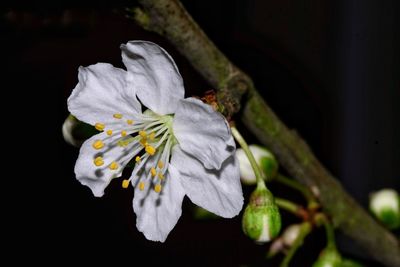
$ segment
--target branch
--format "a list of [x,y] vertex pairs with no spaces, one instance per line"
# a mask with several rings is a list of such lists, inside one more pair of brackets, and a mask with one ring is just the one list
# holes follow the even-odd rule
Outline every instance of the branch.
[[[246,126],[255,134],[262,143],[272,150],[280,162],[292,176],[310,188],[319,199],[324,209],[332,218],[334,226],[340,228],[343,232],[354,240],[374,258],[388,266],[400,266],[400,253],[399,242],[393,235],[371,218],[366,211],[347,194],[339,183],[323,166],[314,155],[306,143],[298,136],[296,132],[287,128],[257,92],[250,78],[225,57],[225,56],[208,38],[202,30],[190,16],[178,0],[138,0],[144,9],[137,9],[135,16],[138,23],[146,29],[156,32],[164,36],[188,59],[196,70],[218,91],[217,97],[223,113],[229,117],[241,110],[241,117]],[[239,107],[242,100],[243,108]]]

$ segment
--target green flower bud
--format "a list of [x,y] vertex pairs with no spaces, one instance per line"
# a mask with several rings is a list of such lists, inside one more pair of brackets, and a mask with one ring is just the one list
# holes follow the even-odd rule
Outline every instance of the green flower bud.
[[[264,148],[260,146],[254,145],[249,145],[250,150],[252,153],[257,163],[261,168],[264,174],[264,179],[273,177],[277,174],[278,168],[278,163],[274,156],[271,152]],[[239,161],[240,171],[242,183],[250,185],[256,184],[256,178],[254,172],[248,159],[242,148],[240,148],[236,150],[236,155]]]
[[382,190],[375,192],[370,195],[370,199],[369,206],[371,211],[378,220],[379,220],[386,226],[390,229],[395,229],[400,227],[400,199],[398,194],[395,190],[391,189],[382,189]]
[[341,263],[342,261],[341,256],[335,248],[330,248],[332,249],[327,248],[322,251],[317,260],[312,266],[313,267],[341,267]]
[[82,122],[78,120],[73,116],[69,115],[64,122],[62,128],[62,133],[65,141],[71,145],[78,147],[80,147],[84,141],[92,136],[97,133],[97,130],[92,126],[88,124]]
[[265,188],[258,188],[251,194],[249,203],[246,208],[242,220],[242,227],[245,234],[252,239],[259,243],[264,243],[269,241],[274,238],[279,234],[281,227],[281,219],[280,215],[279,210],[274,201],[272,194]]

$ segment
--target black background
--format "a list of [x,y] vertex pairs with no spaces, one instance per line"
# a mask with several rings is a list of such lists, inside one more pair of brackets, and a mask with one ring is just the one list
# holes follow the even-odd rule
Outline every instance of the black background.
[[[140,39],[153,41],[165,48],[174,58],[185,81],[186,95],[200,95],[212,88],[197,74],[186,60],[164,39],[155,34],[146,32],[125,17],[124,6],[134,6],[134,2],[95,2],[72,6],[69,2],[58,1],[57,6],[50,2],[31,7],[15,3],[1,12],[1,37],[5,80],[3,92],[11,92],[14,96],[5,99],[2,109],[11,101],[12,108],[5,108],[6,118],[16,122],[16,128],[4,130],[21,149],[13,152],[14,172],[6,204],[10,215],[6,221],[18,229],[11,231],[10,248],[21,253],[31,260],[49,261],[55,265],[61,262],[107,262],[116,265],[123,260],[134,266],[166,264],[197,266],[276,266],[280,259],[265,263],[263,259],[267,247],[255,245],[241,233],[240,217],[231,220],[201,221],[194,220],[191,213],[192,204],[185,198],[182,217],[164,244],[147,241],[135,228],[135,216],[131,208],[132,189],[122,190],[118,183],[112,183],[103,198],[97,199],[74,179],[73,167],[79,150],[64,143],[61,133],[62,122],[68,114],[66,100],[77,82],[77,67],[105,61],[122,68],[119,45],[130,40]],[[315,0],[299,1],[242,0],[226,1],[185,1],[184,5],[209,36],[235,64],[251,75],[259,91],[288,126],[297,130],[308,142],[315,153],[356,199],[366,206],[369,192],[385,187],[399,188],[400,170],[399,43],[399,5],[394,1],[319,1]],[[323,233],[317,231],[295,257],[291,266],[310,266],[317,256],[324,243]],[[346,256],[364,259],[369,257],[347,238],[339,236],[339,244]],[[272,189],[276,194],[300,200],[296,193],[273,184]],[[290,215],[284,214],[284,224],[296,221]],[[256,143],[255,138],[246,132],[247,139]],[[368,266],[376,266],[371,262],[363,261]],[[245,188],[246,197],[252,189]]]

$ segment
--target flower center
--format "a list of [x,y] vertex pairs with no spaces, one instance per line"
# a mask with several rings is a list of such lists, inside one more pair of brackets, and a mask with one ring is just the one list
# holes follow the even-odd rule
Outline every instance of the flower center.
[[[105,131],[107,137],[102,140],[95,140],[92,145],[95,150],[102,150],[108,144],[108,149],[117,146],[125,148],[129,146],[129,152],[130,158],[135,157],[135,165],[131,177],[127,180],[123,180],[122,187],[127,188],[132,181],[142,191],[146,188],[146,184],[151,185],[156,193],[161,192],[164,183],[169,162],[172,148],[177,142],[174,136],[172,127],[173,115],[159,115],[147,109],[143,114],[136,115],[135,118],[126,118],[123,114],[117,113],[113,114],[114,122],[107,125],[103,123],[96,123],[95,128],[100,131]],[[124,163],[119,159],[115,159],[106,165],[103,156],[95,156],[93,160],[93,164],[100,168],[107,168],[112,171],[122,171],[120,166]],[[103,152],[107,154],[107,147]],[[111,139],[114,141],[108,143]]]

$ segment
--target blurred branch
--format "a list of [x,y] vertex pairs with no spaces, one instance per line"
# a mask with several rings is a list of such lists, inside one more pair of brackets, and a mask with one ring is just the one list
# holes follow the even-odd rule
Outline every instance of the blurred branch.
[[[296,132],[287,128],[257,92],[251,79],[231,62],[225,56],[212,42],[186,11],[178,0],[138,0],[143,8],[135,10],[135,20],[146,29],[159,33],[169,40],[191,63],[196,70],[218,91],[217,96],[222,112],[229,117],[241,110],[241,117],[246,126],[258,137],[261,142],[274,152],[280,162],[292,176],[310,188],[314,195],[318,197],[324,209],[332,219],[334,226],[338,227],[347,235],[356,241],[372,257],[388,266],[400,266],[400,250],[398,240],[382,226],[372,219],[370,215],[346,193],[340,184],[324,167],[314,155],[306,143],[300,138]],[[242,100],[243,107],[239,106]]]

